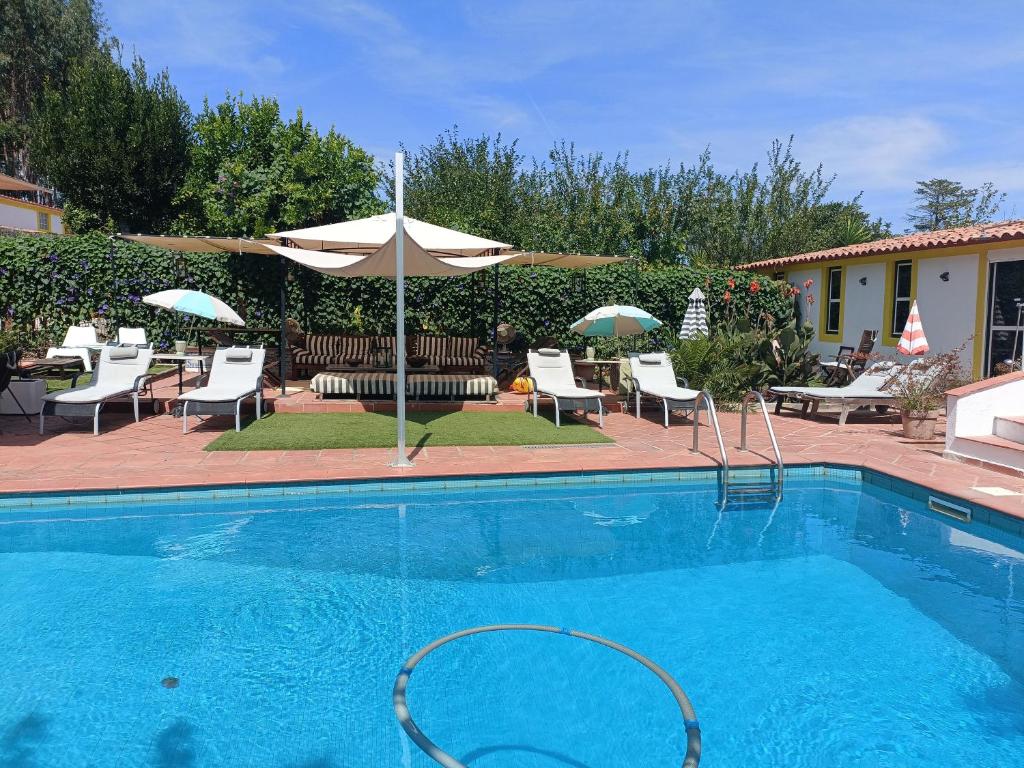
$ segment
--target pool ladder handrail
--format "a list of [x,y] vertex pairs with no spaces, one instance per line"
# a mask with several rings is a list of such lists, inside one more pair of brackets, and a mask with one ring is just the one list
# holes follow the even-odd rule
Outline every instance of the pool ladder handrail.
[[741,404],[741,426],[739,451],[748,451],[747,442],[747,427],[748,405],[756,399],[760,407],[774,455],[776,468],[776,479],[773,484],[776,498],[782,498],[785,468],[781,452],[771,421],[765,401],[761,393],[755,390],[750,390],[744,397]]
[[703,403],[708,414],[709,425],[713,428],[721,458],[721,480],[720,484],[721,500],[725,500],[728,496],[729,478],[729,463],[727,453],[718,419],[713,397],[707,390],[701,390],[694,401],[693,440],[691,453],[700,453],[699,444],[699,419],[700,407]]

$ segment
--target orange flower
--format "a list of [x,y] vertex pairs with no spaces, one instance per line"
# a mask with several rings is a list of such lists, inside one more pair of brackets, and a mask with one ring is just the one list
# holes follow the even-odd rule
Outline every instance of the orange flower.
[[754,294],[758,293],[760,289],[759,281],[755,280],[750,283],[750,293]]
[[812,287],[814,283],[813,279],[808,278],[810,279],[805,280],[803,284],[804,288],[808,289]]
[[727,281],[728,288],[731,290],[731,289],[735,289],[735,281],[733,278],[729,278]]
[[731,300],[732,296],[729,290],[726,290],[723,296],[723,300],[727,303]]

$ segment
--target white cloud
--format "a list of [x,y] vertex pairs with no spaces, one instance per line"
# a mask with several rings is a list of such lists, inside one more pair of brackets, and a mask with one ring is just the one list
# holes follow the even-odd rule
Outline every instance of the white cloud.
[[278,37],[272,28],[256,22],[252,6],[244,2],[207,3],[202,0],[180,0],[155,7],[129,0],[108,0],[104,7],[114,33],[130,46],[137,48],[144,57],[159,62],[171,62],[174,69],[186,67],[200,69],[208,68],[242,73],[254,79],[278,76],[285,71],[285,65],[278,53]]
[[832,120],[811,127],[799,142],[796,154],[807,162],[822,162],[827,173],[836,173],[847,187],[883,189],[908,189],[916,179],[932,177],[942,154],[951,146],[951,140],[942,126],[930,118],[913,115],[903,116],[861,115]]

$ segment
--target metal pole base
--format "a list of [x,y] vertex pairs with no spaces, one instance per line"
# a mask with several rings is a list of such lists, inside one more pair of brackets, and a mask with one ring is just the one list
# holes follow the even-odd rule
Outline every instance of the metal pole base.
[[400,453],[389,464],[389,466],[398,468],[405,467],[411,467],[415,466],[414,462],[409,459],[404,453]]

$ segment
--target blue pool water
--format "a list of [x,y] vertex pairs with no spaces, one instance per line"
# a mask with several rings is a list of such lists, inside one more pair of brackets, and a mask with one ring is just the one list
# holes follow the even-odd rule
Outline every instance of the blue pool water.
[[[403,736],[390,707],[392,682],[403,661],[422,645],[456,629],[503,621],[570,626],[623,642],[658,662],[681,682],[703,725],[704,766],[1011,766],[1024,764],[1024,605],[1021,586],[1024,541],[984,523],[961,524],[927,511],[925,504],[845,473],[794,477],[779,508],[754,504],[717,511],[714,484],[645,476],[495,488],[388,486],[267,490],[255,496],[54,500],[0,505],[0,767],[245,766],[307,768],[433,765]],[[664,686],[643,668],[607,649],[559,635],[489,634],[447,645],[420,664],[408,687],[411,710],[427,735],[472,767],[677,767],[684,745],[678,710]]]

